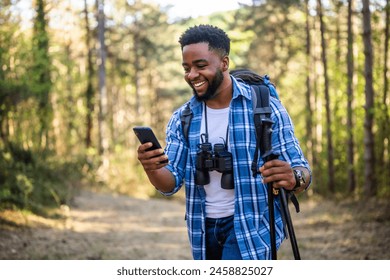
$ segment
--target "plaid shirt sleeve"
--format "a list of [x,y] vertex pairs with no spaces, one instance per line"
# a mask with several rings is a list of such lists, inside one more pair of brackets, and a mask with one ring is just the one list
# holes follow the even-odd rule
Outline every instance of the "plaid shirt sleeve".
[[279,158],[288,162],[293,167],[299,166],[307,168],[310,173],[310,166],[301,149],[300,144],[294,133],[294,126],[292,121],[286,109],[282,104],[280,100],[270,97],[270,105],[272,109],[273,114],[271,116],[274,122],[273,128],[272,140],[272,144],[274,149],[280,154]]
[[175,179],[176,185],[172,192],[164,193],[164,195],[169,196],[174,194],[182,187],[183,181],[185,177],[185,173],[187,164],[187,160],[188,148],[185,141],[184,136],[182,133],[180,118],[180,113],[183,108],[182,107],[175,111],[167,125],[166,134],[166,143],[165,152],[168,157],[169,164],[166,168],[171,171]]

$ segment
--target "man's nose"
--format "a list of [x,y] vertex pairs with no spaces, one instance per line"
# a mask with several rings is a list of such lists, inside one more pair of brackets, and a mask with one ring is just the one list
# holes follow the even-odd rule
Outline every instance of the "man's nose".
[[190,80],[194,79],[199,76],[198,70],[197,72],[196,69],[192,68],[189,72],[187,78],[188,76],[189,81]]

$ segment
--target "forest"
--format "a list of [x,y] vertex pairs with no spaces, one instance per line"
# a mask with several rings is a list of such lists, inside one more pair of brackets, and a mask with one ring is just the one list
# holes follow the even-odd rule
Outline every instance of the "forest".
[[335,198],[351,197],[360,200],[374,197],[390,199],[390,169],[389,48],[390,0],[361,1],[349,0],[253,0],[252,5],[240,5],[240,9],[194,18],[168,17],[169,7],[160,6],[150,1],[86,0],[82,1],[60,0],[0,0],[0,209],[24,209],[38,213],[49,207],[58,207],[69,202],[82,185],[137,197],[156,197],[156,191],[149,183],[136,157],[138,142],[132,130],[137,125],[151,126],[163,145],[166,125],[173,111],[192,96],[191,90],[184,81],[178,37],[186,28],[199,24],[211,24],[223,28],[231,38],[230,68],[249,68],[262,75],[269,75],[277,90],[295,125],[295,132],[310,163],[313,174],[312,186],[304,195],[309,198],[314,195]]

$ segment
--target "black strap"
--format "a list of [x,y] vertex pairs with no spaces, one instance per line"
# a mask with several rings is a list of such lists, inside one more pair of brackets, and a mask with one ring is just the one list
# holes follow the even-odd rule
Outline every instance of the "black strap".
[[188,137],[190,124],[193,116],[193,113],[190,107],[190,103],[188,101],[183,111],[182,112],[180,117],[183,131],[184,136],[187,142],[188,142]]
[[256,177],[259,172],[257,165],[259,154],[259,149],[263,150],[261,138],[262,138],[262,120],[269,119],[272,111],[270,105],[269,99],[270,93],[268,87],[265,85],[251,85],[252,93],[252,99],[254,120],[256,135],[256,148],[251,167],[253,177]]
[[297,198],[293,192],[290,192],[289,197],[290,195],[290,199],[294,206],[297,214],[298,213],[300,212],[300,208],[299,203]]

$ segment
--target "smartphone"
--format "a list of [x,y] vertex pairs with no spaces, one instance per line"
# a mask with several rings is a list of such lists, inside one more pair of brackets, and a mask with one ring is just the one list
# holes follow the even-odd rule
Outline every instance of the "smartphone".
[[[149,142],[150,142],[154,145],[146,150],[147,151],[148,151],[162,148],[158,140],[153,131],[150,127],[140,126],[136,126],[138,127],[134,127],[133,130],[139,140],[142,144]],[[161,163],[165,163],[169,161],[167,160],[163,162]]]

